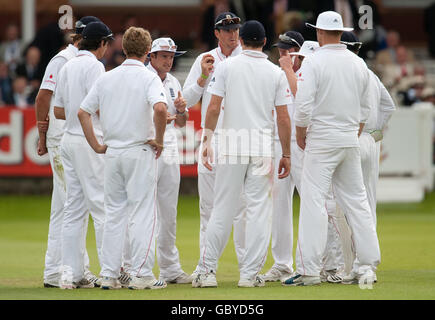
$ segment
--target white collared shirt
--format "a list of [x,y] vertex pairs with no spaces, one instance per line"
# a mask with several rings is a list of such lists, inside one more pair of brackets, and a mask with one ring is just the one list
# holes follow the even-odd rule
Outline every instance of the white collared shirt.
[[359,124],[367,121],[370,109],[368,95],[370,76],[369,71],[364,61],[346,48],[344,44],[329,44],[319,48],[311,55],[305,58],[299,71],[298,88],[295,99],[295,110],[294,119],[296,126],[307,127],[307,151],[311,148],[348,147],[359,147],[358,136]]
[[67,61],[71,59],[77,55],[78,49],[73,45],[69,43],[68,47],[61,51],[55,56],[52,58],[46,68],[43,79],[41,84],[40,89],[44,89],[52,91],[53,93],[50,103],[49,116],[49,127],[47,133],[46,141],[47,147],[52,147],[59,146],[64,130],[64,125],[65,121],[61,119],[56,119],[54,115],[54,111],[55,93],[56,85],[60,71]]
[[[230,57],[234,57],[238,55],[242,52],[242,48],[240,45],[234,49],[229,57],[226,57],[222,52],[220,46],[208,52],[203,53],[198,56],[192,66],[183,86],[183,96],[187,102],[187,107],[189,108],[196,104],[202,97],[201,106],[201,126],[204,127],[206,114],[209,103],[211,98],[211,94],[207,92],[206,88],[207,89],[211,80],[213,76],[213,72],[221,62],[226,61]],[[206,54],[211,54],[214,58],[213,70],[210,74],[205,83],[204,87],[200,87],[197,83],[198,78],[202,75],[201,63],[202,57]],[[220,126],[220,120],[219,119],[218,125],[218,129]],[[220,119],[223,118],[220,115]],[[222,104],[224,105],[224,100]]]
[[[178,92],[182,92],[181,86],[178,80],[173,76],[169,73],[167,73],[166,78],[162,82],[166,94],[167,100],[167,108],[169,113],[176,116],[176,109],[174,105],[174,101],[178,96]],[[169,152],[173,155],[178,155],[178,145],[177,132],[174,125],[174,121],[170,122],[172,123],[166,125],[166,128],[164,136],[164,151],[167,155]],[[148,69],[157,75],[157,72],[154,68],[150,62],[147,66]]]
[[[213,75],[207,93],[223,97],[225,101],[221,132],[219,132],[219,153],[225,155],[273,157],[274,120],[273,112],[276,106],[284,106],[291,103],[291,97],[288,82],[284,73],[280,68],[269,61],[266,54],[258,51],[244,50],[241,54],[220,64]],[[242,139],[236,143],[234,139],[237,134]],[[250,141],[242,140],[248,138]]]
[[[82,102],[85,97],[89,92],[95,82],[105,71],[103,64],[97,60],[96,56],[87,50],[80,50],[75,58],[68,61],[61,70],[56,88],[55,101],[55,106],[64,108],[65,112],[65,132],[74,135],[84,135],[80,122],[77,115]],[[101,126],[97,115],[93,115],[92,119],[95,135],[101,137],[102,135]]]
[[153,120],[153,108],[156,103],[160,102],[167,103],[165,94],[161,79],[147,68],[140,61],[133,59],[126,59],[121,65],[101,76],[96,82],[89,93],[81,104],[81,109],[91,114],[95,114],[99,109],[104,143],[110,148],[118,149],[131,147],[144,144],[147,140],[154,139],[155,135]]

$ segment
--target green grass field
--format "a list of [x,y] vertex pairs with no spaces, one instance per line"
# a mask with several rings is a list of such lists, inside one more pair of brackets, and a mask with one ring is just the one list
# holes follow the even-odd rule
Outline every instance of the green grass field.
[[[435,193],[428,194],[424,202],[416,204],[383,204],[378,206],[378,231],[381,248],[382,260],[377,273],[379,282],[370,290],[361,290],[357,285],[325,284],[313,287],[284,287],[279,283],[267,283],[265,288],[236,288],[239,276],[232,240],[230,240],[220,260],[217,276],[219,287],[215,289],[195,289],[188,285],[170,285],[164,290],[151,290],[135,291],[126,289],[111,291],[105,291],[98,289],[84,289],[68,291],[42,288],[42,279],[49,218],[50,198],[46,196],[0,196],[0,299],[140,299],[144,300],[155,299],[240,299],[244,300],[315,299],[435,299]],[[179,249],[182,267],[189,273],[193,271],[198,259],[199,212],[198,207],[198,198],[182,196],[179,202],[177,245]],[[99,273],[93,229],[91,226],[88,233],[88,250],[91,261],[91,268],[94,273]],[[270,253],[263,271],[272,266],[272,258]],[[298,212],[299,203],[296,197],[294,212]],[[295,214],[294,226],[297,226],[297,215]],[[297,236],[297,228],[295,228],[295,240]],[[157,266],[154,274],[158,276]]]

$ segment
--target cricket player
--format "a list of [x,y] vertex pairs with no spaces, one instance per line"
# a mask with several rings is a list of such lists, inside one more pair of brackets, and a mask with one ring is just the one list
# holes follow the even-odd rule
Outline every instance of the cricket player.
[[351,28],[344,28],[341,15],[331,10],[320,14],[315,25],[307,24],[315,28],[320,47],[310,56],[305,58],[299,75],[298,90],[295,101],[296,106],[294,119],[296,123],[296,137],[298,145],[305,150],[301,184],[301,204],[299,226],[299,235],[296,254],[297,264],[297,274],[283,282],[283,285],[295,286],[321,284],[320,273],[322,266],[322,258],[327,241],[328,217],[326,207],[326,199],[332,183],[333,192],[338,204],[343,210],[352,231],[356,252],[360,260],[357,276],[360,283],[373,283],[374,269],[380,262],[379,244],[363,182],[358,138],[368,117],[370,109],[368,94],[370,76],[365,62],[347,49],[345,45],[339,43],[342,31],[351,31]]
[[[61,260],[61,236],[66,190],[63,167],[60,155],[60,143],[64,130],[64,120],[56,119],[53,112],[54,94],[59,74],[65,63],[77,55],[78,50],[78,46],[82,38],[82,31],[88,23],[101,20],[92,16],[85,16],[76,22],[75,29],[75,33],[71,35],[73,43],[69,45],[52,58],[47,66],[35,103],[36,115],[39,134],[38,147],[38,154],[41,156],[48,152],[53,175],[53,187],[51,203],[50,219],[47,249],[45,257],[44,282],[44,287],[59,287]],[[84,248],[85,278],[91,282],[95,282],[98,278],[89,271],[89,258]],[[86,237],[86,231],[84,231],[84,237]],[[87,231],[87,223],[85,227]]]
[[[89,145],[98,153],[105,153],[104,190],[106,217],[101,258],[102,266],[102,289],[118,289],[122,287],[119,281],[125,238],[128,229],[131,254],[131,271],[132,278],[129,284],[129,289],[162,289],[166,287],[166,282],[155,279],[152,271],[155,253],[155,236],[157,229],[157,161],[164,147],[164,136],[167,114],[166,95],[161,79],[156,74],[145,67],[144,63],[151,46],[151,37],[149,32],[141,28],[131,27],[123,35],[122,44],[123,50],[127,58],[121,65],[100,77],[82,103],[78,116]],[[94,133],[92,116],[99,112],[104,139],[103,145]]]
[[[369,69],[370,78],[369,87],[369,96],[371,108],[367,122],[359,138],[361,157],[361,166],[364,185],[366,190],[371,213],[375,227],[376,227],[376,188],[379,175],[380,145],[383,135],[383,131],[396,108],[392,98],[385,87],[376,75]],[[347,225],[337,224],[343,246],[343,250],[346,250],[345,256],[351,256],[355,258],[355,253],[351,245],[345,245],[353,240],[350,237],[349,228]],[[341,38],[341,43],[345,44],[349,50],[357,54],[362,44],[358,39],[356,35],[350,32],[344,32]],[[357,271],[359,267],[359,261],[357,258],[355,262],[351,260],[348,270],[353,267],[353,272],[343,278],[343,283],[348,284],[357,283]],[[343,216],[343,211],[338,208],[337,213],[339,217]],[[375,273],[375,283],[377,280]]]
[[274,146],[273,140],[274,124],[273,110],[277,112],[277,122],[282,151],[280,157],[278,173],[280,178],[288,177],[290,169],[290,120],[286,106],[292,102],[285,73],[268,60],[262,49],[266,42],[264,26],[256,20],[245,22],[240,31],[241,43],[243,50],[241,54],[220,64],[213,75],[208,89],[212,96],[206,114],[203,154],[204,166],[210,171],[213,158],[212,137],[218,121],[223,98],[225,101],[225,111],[223,115],[219,142],[220,148],[216,168],[215,195],[212,214],[206,232],[206,243],[199,262],[199,273],[192,283],[192,287],[217,287],[216,276],[217,263],[227,243],[234,218],[238,213],[238,205],[240,198],[240,190],[244,190],[246,201],[246,235],[245,252],[240,270],[239,287],[255,287],[264,286],[264,281],[258,274],[264,264],[269,243],[272,214],[272,201],[271,196],[274,172],[273,168]]
[[[218,47],[208,52],[199,55],[192,66],[183,86],[183,95],[187,102],[188,108],[192,107],[201,100],[201,127],[204,128],[207,109],[212,95],[206,90],[209,84],[215,70],[220,63],[231,57],[235,57],[241,53],[242,49],[239,42],[239,31],[241,19],[231,12],[225,12],[218,15],[215,20],[215,26],[214,33],[218,41]],[[216,169],[209,170],[203,166],[202,162],[198,160],[198,189],[200,201],[200,253],[205,248],[205,233],[213,206],[215,192],[214,190]],[[243,260],[245,236],[245,227],[243,191],[239,193],[241,197],[240,206],[240,214],[235,216],[234,227],[234,242],[239,263]],[[213,138],[213,146],[215,150],[215,158],[218,158],[218,137]],[[202,145],[198,151],[201,155]],[[224,109],[224,101],[222,107],[222,112]],[[219,129],[221,121],[219,121],[218,127]]]
[[[296,137],[294,123],[292,121],[291,140],[291,157],[292,169],[289,176],[283,179],[278,179],[278,174],[274,175],[274,183],[272,196],[273,200],[272,241],[272,254],[274,261],[274,265],[262,276],[265,281],[278,281],[291,277],[293,273],[293,209],[293,195],[295,186],[300,193],[300,184],[303,160],[303,152],[296,143]],[[312,54],[315,49],[319,47],[318,43],[314,41],[304,41],[302,35],[294,31],[289,31],[284,35],[280,35],[279,41],[275,46],[279,47],[281,68],[285,71],[289,84],[293,102],[287,105],[289,116],[293,119],[294,109],[294,97],[297,91],[297,75],[303,60],[306,56]],[[275,167],[278,168],[280,157],[282,153],[278,132],[275,132]]]
[[[54,111],[56,118],[65,119],[65,131],[61,144],[61,154],[66,184],[66,198],[62,231],[62,273],[60,287],[64,289],[71,289],[83,287],[94,287],[83,280],[83,256],[84,240],[83,233],[90,211],[94,223],[98,255],[101,262],[101,248],[104,220],[104,195],[103,184],[104,160],[103,155],[96,154],[87,143],[77,115],[80,105],[96,80],[100,76],[105,72],[103,64],[99,61],[105,54],[109,40],[113,38],[110,30],[103,22],[92,22],[87,24],[82,33],[83,38],[80,43],[78,55],[66,63],[60,72],[59,79],[56,89],[56,95]],[[101,141],[102,133],[97,114],[94,119],[95,127],[95,133]]]
[[149,70],[158,75],[163,84],[167,100],[167,124],[164,136],[164,148],[161,156],[157,162],[158,169],[157,182],[157,194],[158,224],[156,240],[157,254],[157,258],[160,271],[160,278],[168,283],[192,283],[192,277],[184,272],[180,265],[178,249],[175,244],[176,238],[176,229],[177,207],[180,182],[180,172],[177,130],[174,125],[181,128],[185,126],[188,118],[188,113],[186,108],[187,102],[182,96],[182,89],[178,80],[168,72],[171,70],[174,58],[185,53],[187,51],[177,51],[177,46],[171,38],[160,38],[153,41],[150,53],[150,62],[147,66]]

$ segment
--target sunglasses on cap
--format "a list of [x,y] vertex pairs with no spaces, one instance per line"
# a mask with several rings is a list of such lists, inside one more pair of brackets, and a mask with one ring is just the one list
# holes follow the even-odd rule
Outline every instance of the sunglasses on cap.
[[299,48],[301,47],[299,43],[294,39],[284,34],[280,34],[282,35],[279,35],[279,40],[284,43],[292,45],[292,44],[296,44]]
[[222,19],[215,23],[215,27],[220,26],[227,26],[233,24],[240,24],[241,20],[239,17],[235,17],[233,18],[226,18]]
[[77,22],[76,20],[75,27],[76,28],[84,28],[86,27],[86,23],[85,25],[82,21],[78,20]]
[[159,47],[158,45],[159,49],[164,51],[165,50],[177,50],[177,45],[171,45],[173,46],[165,45],[159,45]]
[[349,46],[353,48],[354,50],[359,51],[362,45],[362,42],[352,42],[340,41],[341,43],[347,45],[345,46]]

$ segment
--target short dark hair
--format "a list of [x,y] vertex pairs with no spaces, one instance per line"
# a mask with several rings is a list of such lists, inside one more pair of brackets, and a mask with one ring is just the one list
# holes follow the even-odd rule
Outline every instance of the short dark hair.
[[96,50],[100,47],[101,43],[102,40],[104,46],[108,41],[108,39],[82,39],[79,45],[79,50],[85,50],[92,51]]
[[242,39],[245,46],[253,48],[262,48],[264,45],[264,39],[260,40],[246,40]]

